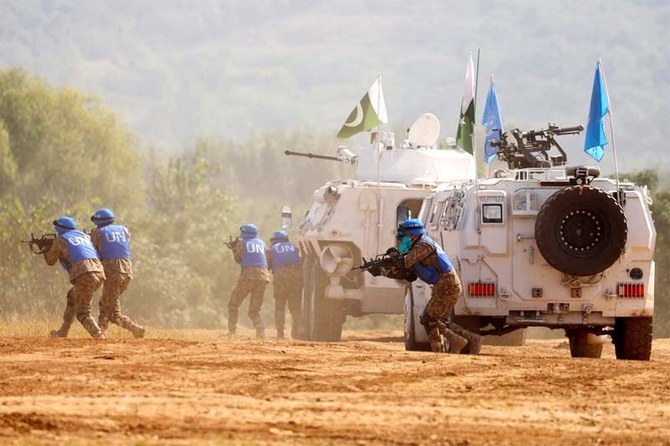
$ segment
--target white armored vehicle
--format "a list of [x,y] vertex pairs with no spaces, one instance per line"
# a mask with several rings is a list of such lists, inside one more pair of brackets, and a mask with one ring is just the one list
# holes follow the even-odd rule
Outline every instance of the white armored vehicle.
[[434,115],[425,114],[415,121],[401,147],[395,147],[393,133],[382,133],[382,137],[370,147],[360,149],[357,156],[345,148],[340,148],[338,157],[286,152],[290,154],[319,158],[338,159],[357,166],[356,179],[330,181],[315,191],[312,205],[300,223],[296,236],[303,258],[305,281],[302,305],[305,337],[310,340],[323,341],[338,341],[341,337],[342,326],[347,315],[358,316],[375,313],[402,314],[406,284],[399,281],[383,277],[375,277],[352,270],[353,265],[362,263],[363,257],[373,257],[396,243],[395,234],[398,224],[408,218],[417,216],[424,199],[436,186],[456,180],[466,180],[475,178],[475,159],[464,151],[452,149],[440,150],[435,146],[439,133],[439,122]]
[[[484,334],[501,334],[527,327],[546,327],[565,330],[573,357],[601,357],[603,335],[611,335],[617,359],[648,360],[651,352],[654,297],[654,253],[656,234],[649,208],[650,200],[646,188],[614,179],[600,178],[598,169],[591,167],[565,167],[567,156],[554,137],[558,135],[579,133],[584,127],[561,129],[551,124],[547,130],[523,132],[516,129],[503,135],[497,143],[499,159],[507,162],[510,170],[497,171],[494,178],[439,189],[425,200],[420,216],[430,236],[443,245],[457,268],[463,284],[464,294],[455,306],[455,322]],[[429,287],[417,280],[406,298],[405,338],[408,350],[423,349],[428,338],[417,320],[430,296]],[[549,156],[552,147],[561,152],[556,156]]]

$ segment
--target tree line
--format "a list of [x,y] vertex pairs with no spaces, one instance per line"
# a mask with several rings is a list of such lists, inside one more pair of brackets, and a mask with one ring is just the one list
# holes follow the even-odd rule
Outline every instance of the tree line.
[[[0,71],[0,284],[0,318],[47,318],[62,311],[68,286],[66,275],[54,268],[50,268],[19,241],[53,230],[51,223],[58,215],[72,215],[84,229],[93,227],[88,218],[99,207],[110,207],[131,232],[135,279],[123,297],[126,310],[139,322],[176,327],[222,328],[230,292],[240,270],[223,243],[245,222],[255,222],[266,241],[279,226],[281,206],[292,205],[296,221],[307,209],[315,189],[330,179],[354,176],[352,168],[336,162],[285,157],[285,149],[333,153],[339,142],[330,133],[308,128],[267,131],[250,135],[245,141],[202,139],[179,155],[169,156],[143,145],[98,99],[67,88],[55,88],[19,69]],[[626,175],[630,180],[649,186],[654,200],[652,208],[658,234],[656,250],[656,334],[670,336],[669,278],[664,272],[670,263],[670,190],[659,190],[659,173],[653,169]],[[266,293],[265,316],[271,318],[270,290]]]

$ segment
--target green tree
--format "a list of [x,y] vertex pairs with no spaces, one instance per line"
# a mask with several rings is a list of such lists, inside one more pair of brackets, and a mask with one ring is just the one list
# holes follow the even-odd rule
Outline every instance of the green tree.
[[628,178],[637,184],[644,185],[649,188],[653,202],[651,206],[652,215],[657,234],[655,254],[656,269],[655,284],[655,310],[654,315],[655,335],[659,337],[670,337],[670,276],[666,273],[670,267],[670,190],[659,190],[659,175],[657,170],[649,169],[629,174]]

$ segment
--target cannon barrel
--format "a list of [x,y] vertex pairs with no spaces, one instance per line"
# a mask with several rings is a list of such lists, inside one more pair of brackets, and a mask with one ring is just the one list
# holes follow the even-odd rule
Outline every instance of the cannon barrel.
[[284,154],[288,156],[292,155],[295,156],[299,156],[311,158],[330,160],[337,161],[341,161],[340,157],[334,156],[322,155],[316,154],[309,152],[298,152],[286,150]]

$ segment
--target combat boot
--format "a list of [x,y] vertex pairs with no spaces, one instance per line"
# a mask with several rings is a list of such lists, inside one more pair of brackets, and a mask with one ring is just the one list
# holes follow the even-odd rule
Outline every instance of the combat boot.
[[468,354],[473,354],[475,355],[480,353],[482,340],[482,336],[478,334],[472,332],[454,323],[449,323],[449,329],[458,335],[466,339],[468,343]]
[[67,329],[64,330],[62,326],[60,329],[56,330],[51,330],[50,333],[50,337],[55,339],[56,338],[66,338],[69,330]]
[[440,332],[439,328],[437,326],[433,326],[428,333],[428,337],[429,339],[432,352],[439,353],[445,353],[447,350],[445,343],[445,338]]
[[134,338],[139,339],[144,338],[146,330],[145,328],[135,324],[135,328],[131,329],[132,335],[133,333]]
[[282,328],[277,328],[277,339],[280,340],[284,340],[285,338],[284,333],[284,329]]
[[459,353],[468,344],[468,340],[449,329],[445,327],[441,328],[441,333],[447,340],[449,344],[449,353]]
[[265,338],[265,333],[264,328],[257,328],[256,331],[256,338],[260,340],[264,340]]

